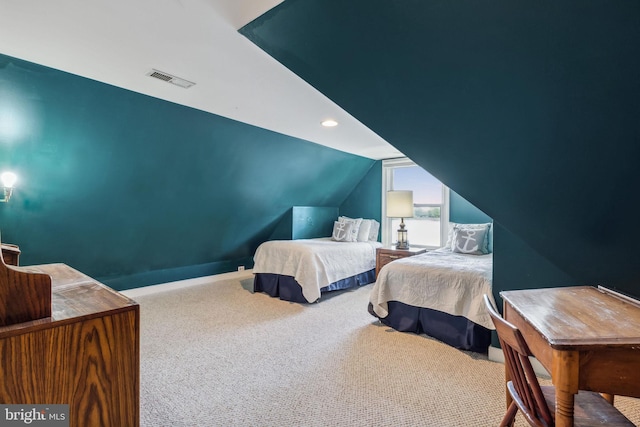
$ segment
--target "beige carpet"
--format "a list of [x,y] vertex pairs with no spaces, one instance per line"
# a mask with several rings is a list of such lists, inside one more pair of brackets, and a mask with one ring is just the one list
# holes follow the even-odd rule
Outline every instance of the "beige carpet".
[[[368,294],[372,285],[324,298],[317,304],[301,305],[250,292],[251,278],[233,279],[135,297],[141,306],[141,426],[343,426],[347,427],[366,426],[497,426],[504,413],[503,365],[487,360],[484,355],[459,351],[428,337],[394,331],[376,321],[367,311]],[[636,424],[640,423],[640,403],[637,399],[618,398],[617,404]],[[517,426],[525,425],[519,414]]]

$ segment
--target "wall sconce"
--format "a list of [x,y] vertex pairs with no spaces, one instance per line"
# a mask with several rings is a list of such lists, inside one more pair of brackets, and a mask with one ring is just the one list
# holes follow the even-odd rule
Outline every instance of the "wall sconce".
[[396,249],[409,249],[408,236],[403,219],[414,216],[413,191],[388,191],[386,203],[387,207],[386,213],[387,217],[396,218],[401,218],[400,228],[397,231],[398,234],[397,239]]
[[4,188],[4,198],[0,200],[0,202],[8,202],[12,194],[14,184],[17,180],[17,176],[15,173],[7,171],[0,175],[0,180]]

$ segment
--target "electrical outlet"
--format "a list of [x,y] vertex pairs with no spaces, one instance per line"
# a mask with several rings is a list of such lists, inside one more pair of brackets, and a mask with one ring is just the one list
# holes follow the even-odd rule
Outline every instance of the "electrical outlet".
[[245,266],[238,266],[238,271],[243,271],[245,270]]

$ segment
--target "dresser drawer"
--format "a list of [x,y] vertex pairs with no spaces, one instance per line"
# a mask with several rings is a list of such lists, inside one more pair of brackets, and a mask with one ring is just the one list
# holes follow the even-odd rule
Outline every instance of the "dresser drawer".
[[411,248],[407,250],[400,250],[393,248],[378,248],[376,251],[376,276],[377,276],[381,268],[387,264],[395,260],[412,256],[426,252],[426,248]]
[[397,259],[400,259],[406,257],[406,255],[400,255],[385,253],[381,253],[383,254],[379,254],[377,261],[377,266],[378,264],[380,269],[381,268],[385,265]]

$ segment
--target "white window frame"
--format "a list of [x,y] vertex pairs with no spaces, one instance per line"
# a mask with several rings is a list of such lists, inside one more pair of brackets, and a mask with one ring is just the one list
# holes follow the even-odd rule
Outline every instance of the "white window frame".
[[[396,230],[392,230],[392,219],[386,216],[386,193],[393,188],[393,170],[397,168],[419,166],[409,159],[405,157],[396,159],[383,160],[382,165],[383,169],[382,178],[382,199],[381,214],[382,222],[381,226],[382,242],[385,247],[394,245]],[[444,246],[447,240],[449,225],[449,189],[446,185],[442,184],[442,205],[436,204],[432,205],[441,207],[441,227],[440,232],[441,246]],[[436,249],[437,247],[418,245],[410,245],[413,247],[424,247],[428,249]],[[411,243],[410,229],[409,232],[409,242]]]

